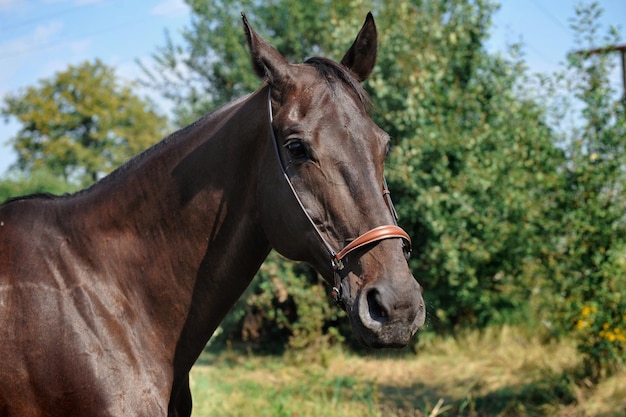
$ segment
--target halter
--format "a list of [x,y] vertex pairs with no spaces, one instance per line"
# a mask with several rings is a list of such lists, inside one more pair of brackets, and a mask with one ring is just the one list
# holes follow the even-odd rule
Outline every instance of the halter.
[[387,239],[398,238],[402,239],[405,256],[408,259],[411,249],[411,239],[407,232],[398,226],[397,222],[398,216],[391,199],[386,180],[383,175],[383,184],[382,195],[392,215],[394,221],[394,225],[384,225],[376,227],[362,234],[352,241],[341,250],[335,251],[328,241],[325,238],[310,216],[303,204],[288,175],[280,155],[279,145],[272,126],[273,120],[273,116],[271,102],[271,88],[268,94],[268,103],[270,126],[270,130],[276,154],[280,168],[284,178],[297,202],[301,210],[305,215],[319,239],[327,251],[330,257],[330,263],[333,270],[334,278],[334,286],[332,289],[332,298],[339,305],[343,300],[341,292],[341,279],[339,271],[343,270],[344,266],[343,260],[347,255],[355,250],[379,241]]

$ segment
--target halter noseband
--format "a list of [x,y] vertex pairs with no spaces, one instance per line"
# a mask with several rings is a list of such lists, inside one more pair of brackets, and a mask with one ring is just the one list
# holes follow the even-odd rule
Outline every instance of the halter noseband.
[[394,225],[384,225],[376,227],[362,234],[352,241],[337,253],[324,237],[306,210],[287,173],[280,155],[279,145],[272,126],[273,120],[271,101],[271,89],[268,89],[268,103],[270,127],[271,134],[280,168],[283,175],[302,211],[303,212],[330,256],[330,263],[333,270],[335,283],[332,292],[332,298],[339,305],[343,300],[341,292],[341,278],[339,272],[344,268],[343,259],[350,253],[355,250],[379,241],[387,239],[398,238],[402,239],[405,256],[407,260],[411,250],[411,240],[409,234],[397,225],[397,213],[391,199],[385,178],[383,176],[383,187],[382,194],[387,206],[391,213],[394,220]]

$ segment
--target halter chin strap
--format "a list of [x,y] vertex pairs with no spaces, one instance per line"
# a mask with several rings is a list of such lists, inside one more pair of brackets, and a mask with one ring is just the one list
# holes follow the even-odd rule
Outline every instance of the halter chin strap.
[[338,252],[334,250],[332,246],[325,238],[308,213],[292,183],[287,172],[280,155],[279,145],[272,126],[273,118],[271,102],[271,89],[268,89],[268,103],[270,126],[270,130],[272,139],[281,171],[295,199],[330,256],[330,263],[333,269],[335,285],[332,290],[332,296],[334,301],[339,304],[343,301],[341,290],[341,278],[339,273],[344,267],[343,259],[353,251],[368,245],[387,239],[400,238],[403,242],[403,249],[408,260],[411,248],[411,240],[409,234],[397,225],[397,213],[392,202],[385,178],[383,176],[383,186],[382,195],[391,213],[394,220],[394,225],[384,225],[376,227],[362,234],[352,241]]

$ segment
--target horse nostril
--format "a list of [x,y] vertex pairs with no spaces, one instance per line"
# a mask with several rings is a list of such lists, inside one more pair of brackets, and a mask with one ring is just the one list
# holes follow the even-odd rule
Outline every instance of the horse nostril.
[[[410,339],[423,323],[425,315],[420,289],[415,280],[410,280],[397,292],[385,282],[378,282],[365,287],[358,296],[357,311],[351,305],[348,309],[351,318],[359,321],[352,322],[358,326],[354,328],[359,330],[361,336],[368,346],[377,347],[399,347],[406,346]],[[354,312],[359,316],[354,317]]]
[[371,319],[382,324],[386,322],[389,315],[389,313],[385,307],[380,293],[377,289],[373,288],[367,294],[367,300],[369,315]]

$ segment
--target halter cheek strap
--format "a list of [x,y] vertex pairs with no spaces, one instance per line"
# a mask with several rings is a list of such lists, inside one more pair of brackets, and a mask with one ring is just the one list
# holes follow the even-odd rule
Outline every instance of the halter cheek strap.
[[384,225],[376,227],[364,233],[353,240],[337,253],[325,238],[308,213],[302,202],[289,177],[280,155],[279,145],[272,126],[273,117],[271,103],[271,89],[268,89],[268,103],[270,126],[270,131],[280,168],[284,178],[302,211],[305,215],[319,239],[329,254],[330,258],[330,263],[333,269],[335,285],[332,290],[332,296],[335,302],[339,304],[343,301],[341,290],[341,278],[339,272],[344,268],[343,259],[350,253],[365,246],[387,239],[400,238],[403,242],[403,247],[407,260],[411,247],[411,240],[409,235],[401,228],[397,224],[397,214],[392,202],[385,178],[383,176],[383,190],[382,195],[391,213],[394,220],[394,225]]

